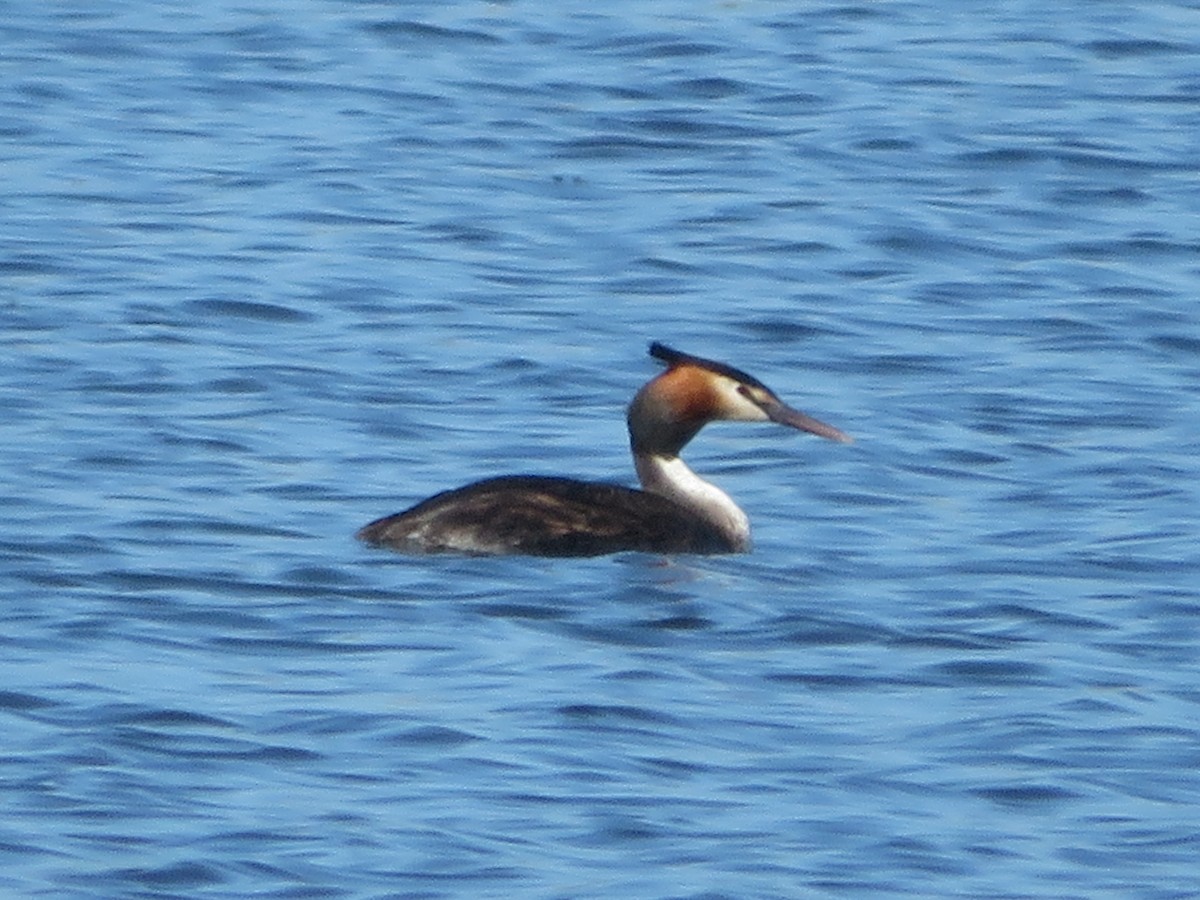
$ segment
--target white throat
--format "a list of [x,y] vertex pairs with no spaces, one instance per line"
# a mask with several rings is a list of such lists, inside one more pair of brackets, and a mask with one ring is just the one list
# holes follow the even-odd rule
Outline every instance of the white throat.
[[634,461],[639,480],[646,491],[671,499],[712,523],[727,535],[738,551],[750,549],[750,524],[747,516],[726,493],[697,475],[677,456],[668,457],[652,454],[635,454]]

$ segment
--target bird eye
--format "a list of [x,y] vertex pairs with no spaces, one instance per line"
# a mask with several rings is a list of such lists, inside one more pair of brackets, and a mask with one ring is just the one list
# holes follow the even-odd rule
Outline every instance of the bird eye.
[[760,406],[762,402],[761,393],[749,386],[740,383],[737,387],[737,392],[752,403]]

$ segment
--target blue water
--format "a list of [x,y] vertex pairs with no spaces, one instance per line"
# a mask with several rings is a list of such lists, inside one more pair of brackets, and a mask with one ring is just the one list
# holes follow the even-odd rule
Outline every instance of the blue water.
[[[24,2],[3,4],[0,97],[2,341],[0,377],[0,892],[16,897],[1056,897],[1200,898],[1200,9],[1193,3],[734,3]],[[353,530],[437,490],[506,471],[631,480],[622,407],[657,367],[644,353],[652,338],[750,370],[790,402],[856,436],[850,447],[752,425],[711,427],[689,449],[689,461],[739,500],[755,524],[756,551],[739,557],[669,558],[630,554],[592,560],[407,558],[358,546]]]

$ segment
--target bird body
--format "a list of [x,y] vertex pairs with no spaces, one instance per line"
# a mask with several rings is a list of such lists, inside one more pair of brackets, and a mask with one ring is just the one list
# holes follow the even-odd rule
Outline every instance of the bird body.
[[434,495],[401,513],[379,519],[362,528],[356,536],[367,543],[413,553],[446,552],[551,556],[593,556],[627,550],[663,553],[714,553],[747,551],[750,546],[750,525],[747,516],[725,492],[695,474],[677,454],[705,424],[713,420],[772,421],[837,441],[850,442],[848,435],[784,404],[773,392],[752,376],[724,364],[684,354],[654,342],[649,353],[667,364],[667,370],[640,388],[627,412],[631,449],[642,490],[606,483],[527,474],[490,478]]

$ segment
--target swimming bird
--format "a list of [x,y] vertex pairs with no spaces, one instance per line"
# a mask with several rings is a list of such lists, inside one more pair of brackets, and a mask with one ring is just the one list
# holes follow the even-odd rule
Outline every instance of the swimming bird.
[[707,422],[722,420],[777,423],[839,442],[851,442],[847,434],[789,406],[759,380],[729,365],[686,354],[654,341],[648,353],[668,367],[639,390],[626,411],[633,462],[643,489],[558,477],[520,475],[493,477],[435,495],[403,512],[378,519],[359,530],[356,536],[367,543],[411,553],[517,554],[560,557],[593,556],[623,551],[666,553],[731,553],[750,549],[750,525],[747,516],[725,492],[696,475],[678,456],[681,450]]

